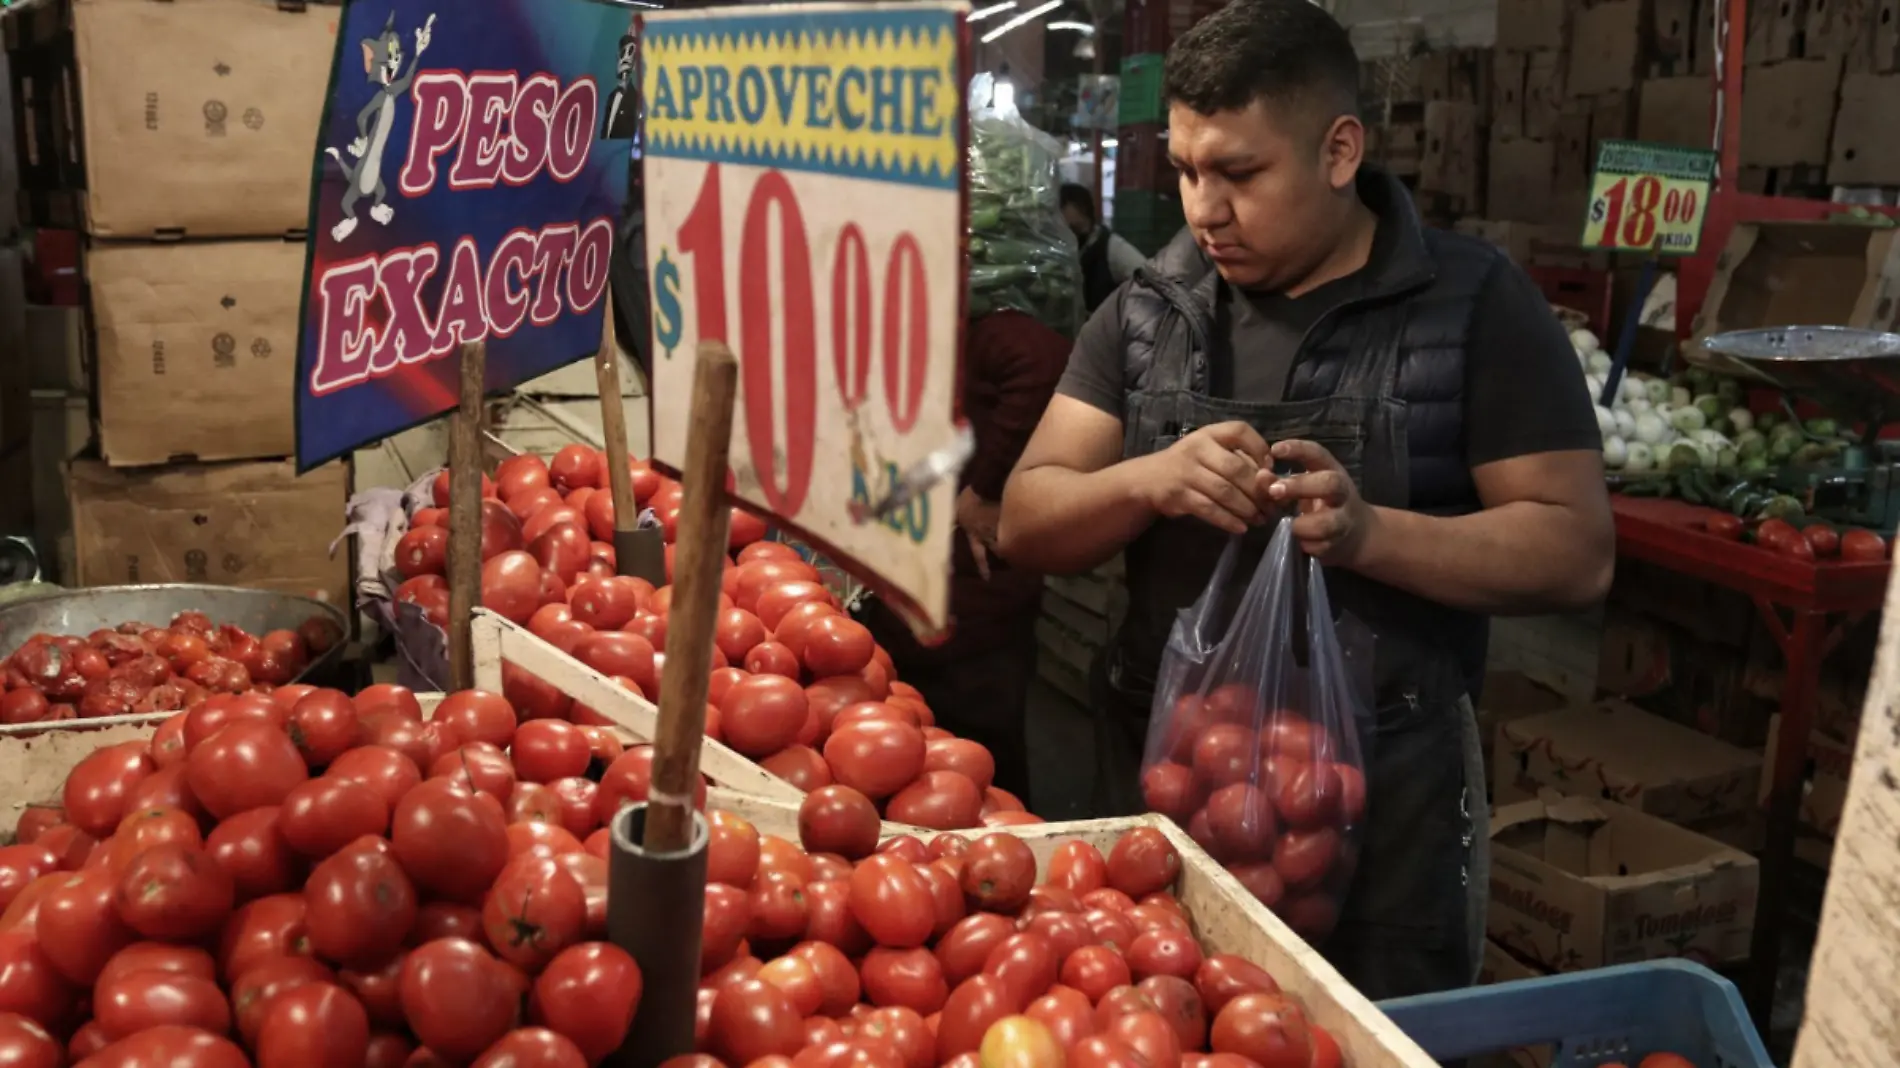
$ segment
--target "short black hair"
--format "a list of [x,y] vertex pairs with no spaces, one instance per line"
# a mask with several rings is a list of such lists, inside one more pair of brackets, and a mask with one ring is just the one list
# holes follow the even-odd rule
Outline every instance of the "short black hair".
[[1172,44],[1165,56],[1162,87],[1168,103],[1178,102],[1203,115],[1246,108],[1257,101],[1295,101],[1333,109],[1328,118],[1358,113],[1359,61],[1347,30],[1326,10],[1309,0],[1234,0],[1192,26]]
[[1063,183],[1059,193],[1059,203],[1062,208],[1074,207],[1085,215],[1092,222],[1097,218],[1094,196],[1088,188],[1076,183]]

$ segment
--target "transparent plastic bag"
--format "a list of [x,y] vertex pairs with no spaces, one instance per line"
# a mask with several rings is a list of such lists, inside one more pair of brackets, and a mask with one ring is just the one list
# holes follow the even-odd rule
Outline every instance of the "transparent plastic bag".
[[1081,269],[1075,239],[1060,213],[1058,168],[1063,146],[1022,119],[1012,104],[999,101],[978,75],[969,99],[991,101],[986,106],[972,109],[969,148],[970,217],[968,230],[970,315],[976,316],[1003,309],[1020,310],[1069,337],[1079,329],[1082,313]]
[[1370,634],[1352,618],[1333,623],[1323,574],[1297,547],[1287,521],[1281,521],[1251,579],[1236,597],[1241,539],[1230,542],[1201,598],[1178,615],[1161,662],[1140,780],[1148,807],[1176,821],[1251,892],[1309,941],[1320,941],[1333,929],[1353,871],[1366,797],[1361,724],[1370,717]]

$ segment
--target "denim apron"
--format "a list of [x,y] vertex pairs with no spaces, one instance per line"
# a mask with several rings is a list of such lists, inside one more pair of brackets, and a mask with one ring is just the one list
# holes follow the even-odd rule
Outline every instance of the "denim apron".
[[[1368,769],[1368,804],[1356,873],[1334,933],[1319,947],[1360,991],[1376,999],[1468,986],[1475,976],[1485,895],[1482,772],[1470,772],[1478,744],[1461,657],[1437,640],[1425,602],[1342,569],[1327,569],[1328,592],[1335,611],[1351,612],[1376,634],[1373,718],[1361,726]],[[1212,397],[1197,386],[1189,345],[1161,346],[1145,387],[1129,394],[1125,426],[1160,426],[1153,441],[1128,441],[1126,456],[1163,450],[1200,427],[1230,421],[1246,422],[1270,443],[1295,438],[1315,441],[1341,462],[1368,503],[1404,509],[1410,498],[1405,402],[1394,395],[1405,306],[1400,302],[1356,316],[1340,328],[1359,332],[1335,394],[1321,398],[1253,404]],[[1149,612],[1097,661],[1094,683],[1097,743],[1095,815],[1141,812],[1138,772],[1151,704],[1155,661],[1165,644],[1171,610]],[[1167,605],[1190,603],[1211,574],[1228,536],[1197,519],[1160,519],[1125,551],[1131,606],[1144,598]],[[1272,531],[1258,527],[1242,543],[1257,560]],[[1242,568],[1236,580],[1244,584],[1252,569]]]

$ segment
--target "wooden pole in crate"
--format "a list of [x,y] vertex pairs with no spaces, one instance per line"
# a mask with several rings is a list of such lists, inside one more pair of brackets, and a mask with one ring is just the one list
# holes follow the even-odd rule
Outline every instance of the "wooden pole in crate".
[[450,477],[449,606],[449,685],[457,691],[474,687],[474,657],[471,636],[471,621],[474,608],[480,603],[481,545],[482,414],[485,378],[486,350],[484,342],[464,342],[460,347],[460,404],[451,420],[449,450]]
[[1900,890],[1900,756],[1900,622],[1900,583],[1890,580],[1873,673],[1866,694],[1843,814],[1834,846],[1816,947],[1812,958],[1802,1022],[1794,1055],[1794,1068],[1886,1068],[1894,1063],[1900,1044],[1894,1025],[1900,1014]]
[[603,448],[614,509],[615,527],[613,540],[617,574],[643,578],[657,586],[665,584],[664,545],[657,532],[646,538],[637,530],[638,506],[632,487],[627,430],[621,383],[612,295],[605,299],[601,344],[594,361],[602,411]]
[[667,670],[662,677],[649,813],[645,824],[645,847],[654,852],[684,849],[690,843],[705,710],[731,510],[724,493],[737,381],[737,361],[721,342],[700,343],[691,399],[691,421],[682,480],[673,595],[668,627]]

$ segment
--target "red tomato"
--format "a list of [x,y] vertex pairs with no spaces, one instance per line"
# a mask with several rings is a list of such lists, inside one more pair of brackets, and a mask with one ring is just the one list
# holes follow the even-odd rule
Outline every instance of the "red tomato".
[[936,1059],[940,1064],[961,1054],[977,1050],[991,1025],[1023,1008],[1010,1003],[1010,994],[1003,982],[993,975],[977,975],[963,982],[952,991],[944,1006],[937,1028]]
[[847,786],[829,785],[810,792],[801,804],[799,812],[799,832],[801,842],[807,851],[814,853],[833,853],[855,860],[868,856],[876,849],[881,828],[877,807],[864,794]]
[[329,777],[350,779],[361,782],[374,788],[393,809],[408,792],[423,780],[417,763],[401,752],[385,746],[368,745],[351,749],[333,761],[327,773]]
[[766,640],[767,635],[763,623],[751,613],[736,606],[721,611],[716,621],[715,640],[720,651],[732,662],[742,662],[753,647]]
[[546,783],[582,775],[586,772],[592,758],[592,750],[587,737],[581,729],[565,721],[552,719],[535,719],[522,723],[514,736],[512,753],[515,769],[522,779],[531,783]]
[[359,727],[357,709],[348,696],[337,690],[317,689],[307,694],[290,707],[287,718],[287,729],[292,741],[310,767],[326,767],[355,743]]
[[974,913],[954,924],[939,940],[935,951],[943,968],[946,979],[953,987],[981,972],[991,952],[1015,931],[1015,925],[1006,918],[994,913]]
[[775,629],[790,610],[799,603],[816,602],[836,606],[836,600],[825,586],[814,579],[779,582],[769,586],[759,593],[754,611],[768,629]]
[[481,571],[482,606],[519,625],[525,625],[542,603],[542,569],[533,556],[516,548],[500,552],[484,561]]
[[145,850],[128,865],[115,891],[114,904],[121,920],[138,933],[155,940],[190,941],[214,932],[232,910],[235,892],[233,879],[200,848],[168,842]]
[[108,1040],[115,1041],[147,1028],[169,1024],[198,1027],[216,1034],[229,1031],[233,1015],[224,995],[214,982],[201,977],[173,972],[146,971],[119,975],[96,986],[92,1002],[93,1016]]
[[709,1028],[712,1052],[729,1064],[748,1065],[761,1058],[773,1055],[789,1056],[797,1052],[803,1039],[802,1023],[785,992],[760,979],[745,979],[733,983],[718,991],[713,1003]]
[[0,912],[4,911],[28,884],[58,869],[61,865],[61,857],[45,847],[36,845],[17,844],[0,848]]
[[1112,849],[1107,861],[1108,886],[1132,897],[1138,898],[1171,887],[1179,875],[1181,864],[1179,853],[1165,835],[1153,827],[1138,827],[1121,836]]
[[498,957],[529,972],[538,972],[558,953],[581,940],[587,919],[587,902],[579,883],[551,858],[530,854],[511,859],[495,880],[484,901],[482,916],[484,935]]
[[400,982],[400,998],[408,1024],[422,1044],[452,1062],[470,1061],[516,1025],[521,996],[504,966],[473,941],[457,938],[442,938],[425,943],[409,953]]
[[76,991],[61,977],[30,932],[16,929],[0,932],[0,1013],[13,1013],[27,1018],[50,1030],[63,1030],[76,997]]
[[301,894],[278,894],[262,898],[240,907],[226,924],[221,934],[218,953],[220,974],[227,983],[241,975],[258,961],[280,955],[307,955],[312,952],[307,935],[306,923],[307,907]]
[[1056,982],[1060,962],[1049,938],[1026,930],[1009,935],[993,949],[984,964],[984,973],[997,978],[1006,987],[1011,1005],[1025,1006],[1045,993]]
[[374,968],[396,954],[418,920],[417,896],[414,884],[398,862],[386,839],[361,838],[316,865],[303,890],[308,938],[312,949],[325,958],[353,968]]
[[325,858],[361,836],[381,836],[389,830],[389,806],[373,788],[356,780],[325,776],[299,785],[286,796],[279,810],[277,825],[286,843],[306,857]]
[[653,644],[638,634],[616,631],[606,631],[586,637],[575,646],[575,657],[603,674],[631,679],[643,693],[657,694],[659,675],[655,662]]
[[193,793],[213,816],[222,818],[255,808],[280,804],[290,791],[308,778],[308,768],[295,744],[279,725],[261,722],[238,722],[225,727],[194,748],[186,762],[186,777]]
[[1296,893],[1314,888],[1324,881],[1340,858],[1341,842],[1337,831],[1329,827],[1308,831],[1290,831],[1282,836],[1274,852],[1273,865],[1288,890]]
[[1271,856],[1278,826],[1272,801],[1261,789],[1244,782],[1221,787],[1210,794],[1205,811],[1216,858],[1228,863],[1265,860]]
[[1306,1019],[1298,1007],[1280,995],[1263,993],[1246,993],[1233,998],[1216,1014],[1209,1038],[1212,1050],[1217,1053],[1233,1053],[1247,1058],[1263,1068],[1308,1068],[1312,1057],[1312,1042]]
[[78,829],[95,838],[102,838],[112,833],[123,816],[126,797],[137,783],[157,768],[141,743],[125,743],[97,750],[80,761],[67,776],[62,795],[62,805],[68,820]]
[[597,487],[603,484],[605,471],[602,454],[589,446],[578,444],[571,444],[560,449],[548,466],[549,481],[554,488],[564,493],[581,487]]
[[876,853],[859,863],[850,880],[850,906],[852,915],[880,945],[896,948],[909,948],[922,945],[928,940],[935,926],[936,912],[929,881],[909,862],[887,853]]
[[135,941],[136,934],[120,919],[113,904],[118,878],[108,871],[97,869],[79,873],[68,881],[58,883],[42,898],[34,927],[43,953],[58,973],[68,981],[84,986],[94,983],[110,958]]
[[1065,888],[1079,895],[1099,889],[1105,884],[1107,877],[1107,864],[1099,850],[1091,844],[1080,840],[1072,840],[1060,844],[1050,858],[1047,884]]
[[151,1068],[158,1065],[188,1066],[192,1068],[249,1068],[251,1062],[237,1045],[226,1039],[199,1028],[176,1025],[165,1025],[144,1030],[112,1043],[92,1054],[83,1063],[89,1068]]
[[939,1011],[950,994],[940,963],[930,950],[920,947],[902,950],[878,947],[867,954],[860,970],[866,999],[878,1007],[904,1006],[924,1016]]
[[498,495],[503,501],[511,501],[522,492],[551,486],[548,465],[538,456],[528,452],[503,459],[497,467],[494,480]]
[[204,847],[208,857],[231,877],[237,897],[248,898],[284,892],[295,888],[302,874],[303,861],[289,846],[280,832],[281,810],[273,805],[240,813],[223,821],[207,836]]
[[720,703],[720,723],[727,744],[747,756],[760,757],[779,750],[792,743],[807,720],[808,708],[804,690],[793,680],[775,675],[755,674],[731,684]]
[[503,553],[519,551],[523,546],[521,520],[505,505],[498,501],[484,500],[481,506],[481,524],[480,555],[483,561],[487,561]]
[[474,1061],[473,1068],[586,1068],[590,1062],[570,1039],[546,1028],[521,1028],[509,1032]]
[[643,990],[642,973],[631,956],[618,947],[606,942],[588,942],[569,947],[556,955],[534,984],[530,1010],[532,1019],[573,1041],[590,1064],[598,1063],[620,1047],[638,1010]]
[[395,550],[395,566],[404,579],[414,579],[421,576],[446,574],[449,531],[441,526],[426,525],[415,527],[401,536]]
[[503,695],[476,689],[448,693],[437,708],[431,720],[446,732],[456,745],[483,742],[505,749],[513,740],[518,720],[516,711]]
[[1879,534],[1872,531],[1860,529],[1850,529],[1842,535],[1839,549],[1840,557],[1844,560],[1856,562],[1868,562],[1883,561],[1888,558],[1888,547]]
[[857,789],[873,799],[889,798],[923,771],[926,744],[918,728],[897,722],[872,720],[855,723],[836,731],[825,741],[824,756],[836,781]]
[[619,576],[582,578],[572,589],[568,602],[575,620],[599,629],[612,630],[626,625],[640,609],[644,600],[640,585],[619,581]]
[[892,821],[941,830],[975,827],[981,822],[982,790],[965,775],[950,770],[927,770],[887,801],[886,815]]
[[369,1051],[370,1032],[368,1015],[362,1003],[346,989],[331,983],[313,982],[288,990],[272,1000],[264,1015],[256,1043],[257,1058],[260,1068],[291,1066],[298,1068],[356,1068],[364,1064]]
[[1247,993],[1277,994],[1280,990],[1278,983],[1265,970],[1241,957],[1231,954],[1216,954],[1205,959],[1196,971],[1193,982],[1208,1013],[1217,1014],[1234,998]]
[[[815,678],[854,675],[871,662],[875,642],[869,629],[855,620],[840,614],[816,616],[801,632],[802,644],[798,654]],[[770,597],[777,592],[776,588],[761,596],[761,611],[777,604]],[[811,596],[807,601],[817,603],[827,603]]]
[[1711,512],[1704,522],[1704,527],[1709,534],[1730,541],[1739,540],[1744,527],[1743,519],[1730,514],[1719,512]]
[[760,764],[766,770],[804,791],[810,792],[832,784],[833,778],[830,767],[822,756],[815,750],[803,745],[793,745],[761,760]]
[[962,889],[976,907],[994,912],[1013,913],[1026,902],[1035,883],[1036,865],[1033,853],[1021,839],[1006,833],[992,833],[977,839],[963,855],[964,865],[961,880]]
[[1195,975],[1203,959],[1199,945],[1191,933],[1185,931],[1158,929],[1140,933],[1126,951],[1128,965],[1139,980],[1152,976],[1163,975],[1186,979]]
[[1120,952],[1111,946],[1101,945],[1089,945],[1073,951],[1062,964],[1059,974],[1061,983],[1080,991],[1092,1004],[1117,987],[1131,984],[1133,980],[1130,968]]
[[[768,587],[784,582],[801,581],[816,582],[819,577],[816,569],[802,560],[772,560],[768,559],[747,563],[738,568],[731,593],[734,602],[737,606],[756,613],[758,599]],[[766,624],[769,629],[777,625],[775,620]]]
[[65,1062],[64,1051],[57,1040],[43,1027],[27,1017],[14,1013],[0,1013],[0,1061],[14,1068],[62,1068]]
[[507,828],[499,806],[452,780],[434,778],[407,792],[395,807],[389,840],[395,855],[419,888],[453,901],[478,902],[508,860]]

